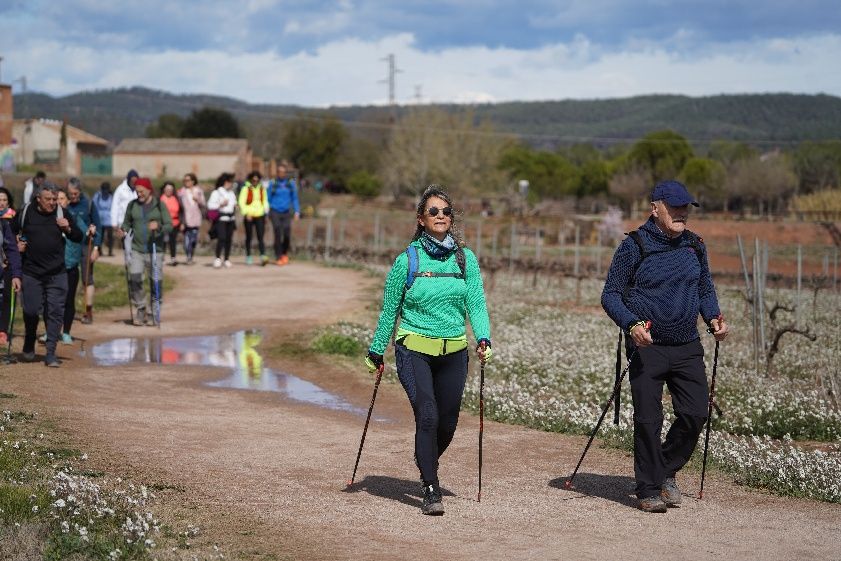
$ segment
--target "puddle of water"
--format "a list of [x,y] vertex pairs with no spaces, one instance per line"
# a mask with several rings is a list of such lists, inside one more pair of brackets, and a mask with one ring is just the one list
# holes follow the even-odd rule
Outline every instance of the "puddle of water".
[[[230,334],[205,336],[148,338],[122,338],[95,345],[90,349],[90,353],[97,365],[108,366],[137,363],[170,364],[219,367],[231,371],[229,376],[205,384],[212,387],[278,392],[293,400],[335,410],[366,416],[367,409],[354,406],[338,396],[308,381],[287,373],[277,372],[263,366],[263,359],[256,348],[262,340],[262,333],[258,331],[240,331]],[[376,418],[380,422],[386,419]]]

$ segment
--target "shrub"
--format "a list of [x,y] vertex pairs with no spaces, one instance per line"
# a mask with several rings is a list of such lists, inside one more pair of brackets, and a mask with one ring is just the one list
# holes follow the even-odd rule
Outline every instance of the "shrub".
[[349,178],[347,187],[350,192],[357,196],[365,198],[373,198],[380,194],[382,187],[382,183],[379,178],[365,171],[358,171]]

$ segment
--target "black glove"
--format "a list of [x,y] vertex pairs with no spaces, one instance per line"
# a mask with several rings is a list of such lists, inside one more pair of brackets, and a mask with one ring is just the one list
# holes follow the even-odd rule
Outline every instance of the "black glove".
[[368,368],[372,372],[379,370],[383,367],[384,363],[383,359],[383,355],[377,354],[369,350],[365,359],[365,363]]

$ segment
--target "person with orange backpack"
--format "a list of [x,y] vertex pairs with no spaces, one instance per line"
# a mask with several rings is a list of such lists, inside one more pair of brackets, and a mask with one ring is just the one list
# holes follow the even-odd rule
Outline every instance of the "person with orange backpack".
[[267,255],[264,241],[265,225],[265,220],[270,208],[265,187],[262,183],[262,175],[256,170],[249,174],[247,180],[239,192],[238,202],[244,221],[246,238],[245,242],[246,258],[246,264],[252,264],[251,249],[252,239],[256,231],[258,249],[260,253],[261,265],[265,266],[269,260]]

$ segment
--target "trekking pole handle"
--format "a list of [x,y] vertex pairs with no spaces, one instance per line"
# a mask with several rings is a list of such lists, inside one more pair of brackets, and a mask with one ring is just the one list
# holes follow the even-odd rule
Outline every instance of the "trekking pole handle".
[[481,355],[480,362],[483,366],[485,363],[485,352],[487,348],[487,344],[486,341],[483,341],[479,343],[479,348],[481,351]]

